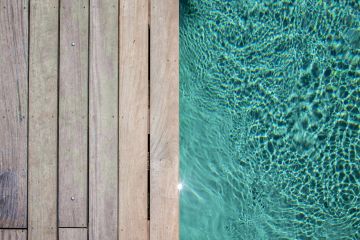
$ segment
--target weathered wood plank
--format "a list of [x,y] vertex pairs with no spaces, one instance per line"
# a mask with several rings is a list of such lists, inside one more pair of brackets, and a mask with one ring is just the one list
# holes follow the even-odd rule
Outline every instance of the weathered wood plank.
[[179,48],[179,4],[178,0],[169,1],[167,0],[151,0],[151,4],[150,63],[151,68],[150,79],[150,105],[150,185],[150,240],[156,240],[179,239],[179,196],[177,188],[178,180],[179,152],[179,102],[178,98],[179,94],[179,78],[178,74],[179,70],[178,62]]
[[27,147],[28,89],[28,0],[17,1],[9,0],[1,0],[0,3],[0,112],[0,228],[25,228],[27,215]]
[[85,228],[59,228],[59,240],[87,240],[88,232],[87,234],[88,230]]
[[118,130],[118,20],[118,0],[90,0],[90,74],[89,125],[90,137],[89,141],[90,145],[89,174],[89,240],[113,240],[117,239],[118,233]]
[[119,239],[138,239],[144,240],[148,239],[148,221],[147,223],[148,203],[147,195],[148,187],[147,171],[148,145],[148,0],[120,0],[120,31],[119,35],[120,47],[120,58],[119,67],[120,71],[119,104]]
[[4,229],[0,229],[0,239],[3,240],[26,240],[27,238],[26,234],[26,230],[13,230],[7,229],[9,230]]
[[59,4],[58,0],[30,0],[30,52],[29,75],[29,154],[28,204],[29,206],[28,227],[28,236],[29,240],[56,240],[57,234],[57,141],[58,81],[58,9]]
[[88,0],[81,0],[77,1],[69,0],[61,0],[60,19],[60,73],[59,112],[59,227],[87,227],[87,190],[88,168],[87,164],[88,160],[88,51],[88,38],[89,4]]

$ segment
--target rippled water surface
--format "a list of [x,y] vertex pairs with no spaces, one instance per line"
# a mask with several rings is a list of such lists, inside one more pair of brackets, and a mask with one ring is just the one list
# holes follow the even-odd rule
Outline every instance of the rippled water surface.
[[305,0],[301,1],[191,0],[180,0],[180,57],[181,159],[181,177],[183,184],[181,195],[181,240],[232,239],[258,240],[267,239],[308,239],[351,240],[360,239],[360,100],[360,10],[359,1],[345,1]]

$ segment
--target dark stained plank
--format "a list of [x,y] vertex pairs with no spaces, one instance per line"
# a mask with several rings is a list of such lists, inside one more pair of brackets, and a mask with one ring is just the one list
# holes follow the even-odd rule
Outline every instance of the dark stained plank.
[[59,228],[59,240],[87,240],[88,233],[86,232],[89,231],[85,228]]
[[151,0],[150,64],[150,135],[150,240],[175,240],[179,239],[179,195],[177,187],[178,183],[179,159],[179,70],[178,62],[179,54],[179,0],[170,1],[166,0]]
[[120,31],[119,35],[120,47],[119,51],[120,57],[119,67],[120,73],[119,104],[119,239],[139,239],[144,240],[148,239],[148,221],[147,217],[148,211],[148,180],[147,176],[148,172],[148,64],[148,0],[120,0]]
[[90,56],[89,115],[89,192],[89,240],[117,240],[118,236],[118,99],[118,8],[118,0],[90,0]]
[[30,52],[29,75],[29,156],[28,203],[29,207],[28,226],[28,240],[55,240],[57,237],[57,157],[58,89],[58,10],[59,2],[56,0],[30,0]]
[[26,234],[26,230],[16,230],[4,229],[0,229],[0,239],[3,240],[26,240],[27,238]]
[[88,0],[81,0],[77,1],[69,0],[61,0],[60,17],[60,66],[59,119],[59,227],[87,227],[87,207],[88,153],[88,49],[88,38],[89,4]]
[[28,0],[1,0],[0,3],[0,228],[24,228],[28,225],[26,221],[27,215],[27,144],[28,94]]

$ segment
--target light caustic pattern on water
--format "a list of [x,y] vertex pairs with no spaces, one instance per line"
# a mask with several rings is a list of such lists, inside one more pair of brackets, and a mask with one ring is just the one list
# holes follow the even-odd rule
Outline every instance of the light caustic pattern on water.
[[181,191],[181,240],[230,239],[263,240],[270,239],[328,239],[333,240],[360,239],[360,112],[360,10],[359,1],[345,1],[305,0],[301,1],[193,0],[180,0],[180,57],[181,179],[183,187]]

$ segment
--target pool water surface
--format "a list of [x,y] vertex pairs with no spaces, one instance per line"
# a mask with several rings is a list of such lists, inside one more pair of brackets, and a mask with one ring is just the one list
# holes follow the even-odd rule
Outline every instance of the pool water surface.
[[261,240],[270,239],[312,239],[351,240],[360,239],[360,25],[360,6],[358,1],[346,1],[304,0],[300,1],[192,0],[180,0],[180,169],[182,187],[180,198],[180,235],[182,240],[231,239]]

